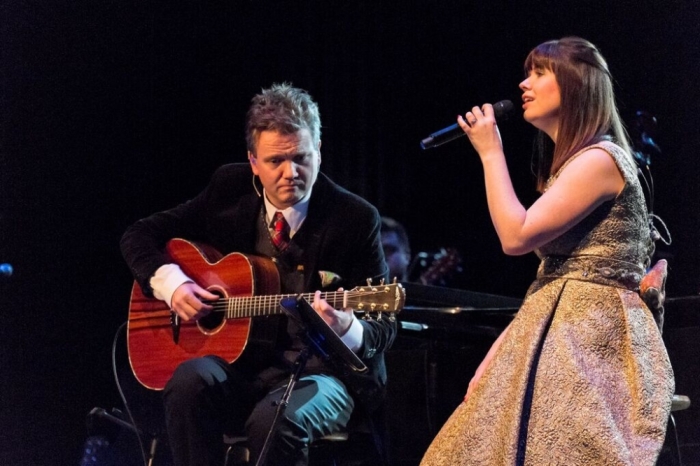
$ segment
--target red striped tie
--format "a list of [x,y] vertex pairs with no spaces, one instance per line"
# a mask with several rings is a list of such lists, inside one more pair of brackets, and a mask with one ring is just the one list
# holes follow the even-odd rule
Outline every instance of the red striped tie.
[[289,238],[290,229],[289,225],[281,212],[277,211],[275,214],[273,220],[273,226],[274,232],[272,238],[272,240],[277,249],[281,251],[285,249],[289,245],[290,237]]

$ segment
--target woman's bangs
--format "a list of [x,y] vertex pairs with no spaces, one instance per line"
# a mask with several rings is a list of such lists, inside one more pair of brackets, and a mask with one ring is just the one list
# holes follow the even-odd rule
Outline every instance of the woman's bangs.
[[526,76],[532,69],[544,69],[554,71],[553,63],[555,60],[555,44],[551,43],[544,43],[531,51],[526,59],[524,66]]

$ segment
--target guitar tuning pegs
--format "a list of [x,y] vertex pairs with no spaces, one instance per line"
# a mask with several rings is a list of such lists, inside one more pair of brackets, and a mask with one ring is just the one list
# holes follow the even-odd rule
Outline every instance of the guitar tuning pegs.
[[385,284],[385,280],[383,277],[380,281],[380,286],[383,286]]
[[372,282],[372,278],[367,278],[366,281],[367,281],[367,285],[370,286],[371,286]]
[[390,314],[389,312],[389,321],[391,322],[395,322],[396,320],[395,313],[391,312]]
[[377,319],[375,320],[380,321],[382,320],[382,311],[379,311],[377,315]]

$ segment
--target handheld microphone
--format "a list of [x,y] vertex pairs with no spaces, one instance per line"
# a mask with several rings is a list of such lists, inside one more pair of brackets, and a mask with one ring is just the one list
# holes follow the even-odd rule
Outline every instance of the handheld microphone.
[[[458,124],[454,124],[436,132],[421,141],[421,146],[424,150],[436,147],[466,135]],[[514,107],[512,102],[508,100],[504,100],[493,104],[494,114],[497,121],[503,121],[507,119]]]

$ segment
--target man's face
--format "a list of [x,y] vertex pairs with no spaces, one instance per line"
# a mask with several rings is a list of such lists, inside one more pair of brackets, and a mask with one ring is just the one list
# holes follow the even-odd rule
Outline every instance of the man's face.
[[381,239],[386,261],[389,268],[390,279],[392,280],[396,277],[399,281],[403,281],[407,280],[407,269],[410,263],[410,256],[402,244],[397,234],[392,231],[381,233]]
[[261,131],[256,146],[256,154],[248,153],[249,160],[253,173],[259,177],[264,188],[268,199],[274,206],[280,209],[284,209],[295,204],[305,197],[311,189],[321,168],[320,143],[315,148],[310,133],[307,129],[302,129],[296,133],[287,135],[272,131]]

